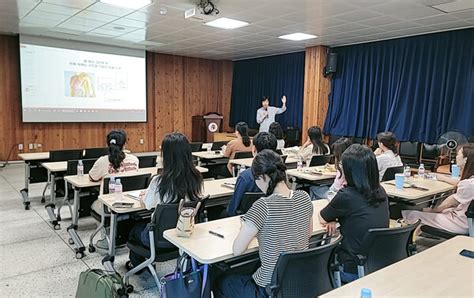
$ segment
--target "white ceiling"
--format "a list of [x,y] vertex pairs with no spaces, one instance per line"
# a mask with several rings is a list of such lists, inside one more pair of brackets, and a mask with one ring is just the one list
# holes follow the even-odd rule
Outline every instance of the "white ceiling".
[[[298,51],[308,46],[318,45],[337,46],[463,28],[474,27],[474,1],[457,0],[464,1],[464,5],[452,5],[456,7],[471,8],[449,13],[426,6],[455,1],[449,0],[265,0],[214,0],[220,12],[218,16],[208,17],[208,21],[220,17],[228,17],[249,22],[251,25],[238,29],[226,30],[205,26],[202,21],[184,19],[184,10],[194,7],[195,0],[155,0],[152,5],[135,11],[111,6],[91,0],[0,0],[0,32],[9,33],[18,33],[84,41],[145,49],[156,52],[214,59],[242,59]],[[280,40],[277,36],[296,32],[314,34],[320,38],[300,42]],[[159,10],[167,9],[167,15],[161,15]],[[123,30],[113,28],[122,26]]]

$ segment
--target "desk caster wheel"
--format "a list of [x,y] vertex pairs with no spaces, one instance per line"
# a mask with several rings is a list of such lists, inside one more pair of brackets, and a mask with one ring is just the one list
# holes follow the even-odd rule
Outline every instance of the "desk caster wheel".
[[54,224],[54,230],[60,230],[61,228],[60,224],[58,223],[56,224]]
[[42,197],[41,202],[41,203],[45,203],[45,197]]
[[68,241],[69,244],[72,245],[74,244],[74,240],[71,238],[69,238]]
[[77,260],[78,259],[82,259],[84,256],[85,255],[84,252],[80,251],[76,251],[76,256],[75,254]]
[[88,250],[91,254],[92,253],[96,252],[96,248],[91,244],[90,243]]
[[129,284],[130,285],[126,285],[126,292],[129,294],[133,292],[134,290],[134,289],[133,285]]
[[30,203],[28,202],[29,203],[25,203],[25,210],[30,210]]

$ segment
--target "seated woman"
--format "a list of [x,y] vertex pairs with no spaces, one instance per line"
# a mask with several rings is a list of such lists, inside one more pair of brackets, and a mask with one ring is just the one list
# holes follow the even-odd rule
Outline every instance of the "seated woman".
[[341,168],[340,162],[342,155],[347,148],[352,145],[351,139],[347,138],[341,138],[332,144],[332,151],[334,155],[335,161],[336,175],[335,179],[333,183],[330,187],[326,185],[320,186],[311,186],[310,191],[310,195],[312,200],[321,199],[325,199],[332,200],[339,190],[343,188],[346,184],[346,181],[343,172]]
[[382,132],[377,135],[377,139],[379,147],[373,152],[377,157],[377,161],[380,181],[385,173],[388,168],[392,167],[403,166],[400,156],[398,154],[396,143],[396,139],[395,135],[391,132]]
[[[235,134],[238,139],[231,140],[224,148],[224,156],[230,159],[234,158],[236,152],[252,152],[252,143],[250,138],[248,134],[249,129],[247,123],[243,122],[238,122],[235,127]],[[227,168],[231,174],[233,169],[232,164],[228,163]]]
[[[187,139],[182,133],[172,133],[165,136],[162,142],[161,149],[163,161],[163,168],[159,174],[153,178],[144,195],[141,197],[145,206],[149,210],[154,208],[159,204],[177,204],[181,199],[190,200],[195,200],[200,197],[203,186],[203,179],[201,174],[194,166],[192,157],[191,148]],[[147,223],[139,223],[132,227],[129,238],[148,247],[150,246],[149,232],[146,228]],[[142,257],[130,251],[129,260],[126,264],[128,271],[145,260]]]
[[459,234],[468,234],[468,221],[465,213],[469,205],[474,198],[474,148],[470,147],[463,147],[463,155],[467,158],[466,163],[462,172],[461,179],[457,186],[456,193],[452,194],[436,207],[432,208],[424,208],[423,211],[403,210],[401,215],[410,222],[414,222],[421,218],[421,225],[427,225],[454,233]]
[[[125,153],[123,151],[127,138],[126,132],[120,129],[110,131],[106,138],[109,154],[101,157],[95,162],[89,173],[89,179],[96,182],[101,180],[108,175],[119,175],[129,171],[137,171],[139,167],[139,161],[137,157],[133,155]],[[101,249],[108,249],[108,243],[105,235],[105,231],[102,231],[102,238],[96,242],[96,246]],[[103,214],[103,205],[97,199],[91,204],[91,209],[99,214]],[[101,193],[102,191],[102,185],[101,187]]]
[[323,143],[322,132],[320,128],[316,126],[308,128],[308,139],[299,150],[298,155],[300,157],[304,160],[308,160],[310,158],[314,155],[325,155],[330,154],[330,150],[327,144]]
[[347,182],[347,186],[341,189],[325,208],[321,210],[319,217],[320,223],[328,228],[328,234],[334,234],[337,221],[340,225],[340,231],[343,236],[340,248],[338,252],[338,261],[342,265],[341,278],[342,282],[349,282],[357,279],[357,265],[354,260],[357,254],[362,253],[362,241],[367,234],[368,230],[374,228],[385,228],[389,227],[389,216],[388,199],[386,194],[379,181],[376,158],[374,154],[368,147],[357,144],[353,144],[342,154],[342,168]]
[[[460,147],[458,150],[456,157],[456,164],[459,168],[459,172],[462,173],[467,161],[467,152],[470,150],[474,150],[474,144],[467,144],[465,145]],[[454,186],[457,186],[460,180],[447,175],[442,174],[438,174],[437,173],[436,178],[438,181],[442,181],[450,184]]]
[[285,146],[285,142],[284,137],[283,130],[281,126],[278,122],[274,122],[270,125],[269,129],[269,133],[273,134],[277,139],[277,150],[279,149],[283,149]]
[[267,197],[263,197],[256,201],[246,214],[242,218],[242,223],[240,231],[233,243],[233,255],[239,255],[245,252],[253,239],[257,237],[259,244],[259,253],[261,265],[253,275],[236,275],[228,274],[218,281],[217,286],[214,290],[214,297],[267,297],[265,287],[270,284],[275,265],[281,253],[285,252],[303,250],[308,248],[310,236],[312,232],[312,219],[313,207],[308,194],[303,191],[291,191],[286,185],[286,167],[279,155],[271,150],[264,150],[255,157],[252,166],[252,173],[258,186],[262,192],[266,193]]

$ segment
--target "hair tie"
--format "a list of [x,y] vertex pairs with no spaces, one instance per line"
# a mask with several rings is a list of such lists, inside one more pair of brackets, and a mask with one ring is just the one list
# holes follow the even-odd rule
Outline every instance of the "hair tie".
[[115,139],[111,139],[109,142],[109,144],[116,144],[116,140]]

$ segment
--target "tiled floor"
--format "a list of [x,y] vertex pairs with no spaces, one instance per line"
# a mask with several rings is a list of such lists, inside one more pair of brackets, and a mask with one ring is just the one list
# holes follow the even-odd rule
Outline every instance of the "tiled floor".
[[[85,257],[80,260],[76,259],[73,251],[67,241],[69,237],[65,228],[70,224],[70,216],[68,208],[62,208],[62,229],[55,231],[49,223],[44,204],[40,203],[40,197],[45,183],[30,185],[31,209],[26,211],[23,206],[19,190],[24,187],[24,168],[22,163],[15,163],[0,170],[0,297],[60,297],[75,296],[79,276],[80,272],[90,268],[102,268],[101,260],[104,253],[98,252],[91,254],[87,252]],[[132,296],[141,297],[156,297],[160,294],[150,274],[145,273],[130,279],[136,290]],[[80,218],[79,223],[79,233],[86,246],[89,236],[96,227],[95,222],[92,218]],[[115,267],[122,275],[125,271],[124,265],[128,257],[128,250],[124,248],[118,250],[118,255],[115,262]],[[160,263],[157,268],[159,277],[174,270],[174,260],[166,263]]]

